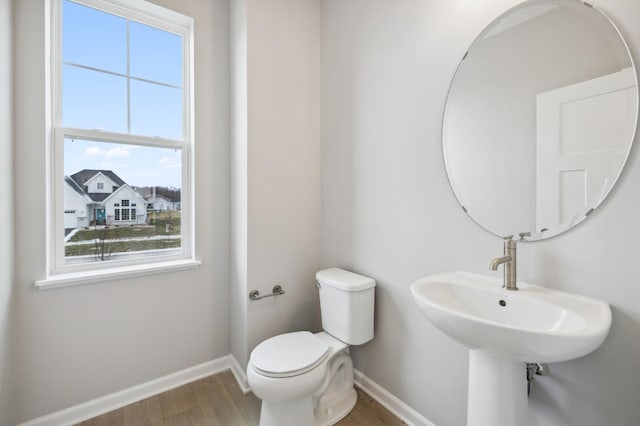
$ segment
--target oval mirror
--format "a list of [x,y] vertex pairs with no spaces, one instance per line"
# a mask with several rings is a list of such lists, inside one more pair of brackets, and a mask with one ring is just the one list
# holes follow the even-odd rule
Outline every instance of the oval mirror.
[[491,23],[472,44],[455,73],[446,102],[443,124],[443,151],[448,177],[458,201],[474,221],[491,233],[501,236],[531,233],[526,240],[535,240],[551,237],[573,227],[600,205],[615,183],[625,163],[634,138],[638,113],[638,90],[636,72],[628,48],[614,24],[598,10],[578,0],[529,0],[509,10]]

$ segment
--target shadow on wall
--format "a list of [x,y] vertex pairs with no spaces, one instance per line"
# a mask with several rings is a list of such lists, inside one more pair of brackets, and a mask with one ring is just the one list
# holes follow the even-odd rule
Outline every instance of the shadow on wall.
[[[638,374],[638,360],[637,355],[640,351],[640,321],[612,306],[613,321],[611,331],[607,340],[600,348],[585,357],[568,362],[551,364],[549,376],[536,378],[529,400],[530,426],[546,426],[550,424],[550,418],[557,425],[575,425],[575,412],[581,412],[584,419],[589,419],[589,424],[598,425],[612,424],[610,420],[615,418],[616,425],[636,425],[640,414],[640,409],[637,403],[637,394],[629,395],[622,393],[616,393],[615,398],[626,399],[628,404],[635,404],[636,410],[625,413],[615,409],[602,398],[602,392],[622,387],[620,382],[628,382],[623,387],[637,386]],[[623,345],[629,348],[622,355],[616,352],[616,348]],[[597,386],[583,386],[585,379],[592,383],[597,383]]]

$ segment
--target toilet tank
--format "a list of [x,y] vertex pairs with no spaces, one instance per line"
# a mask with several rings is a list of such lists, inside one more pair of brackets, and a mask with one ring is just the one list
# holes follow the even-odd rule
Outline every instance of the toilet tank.
[[316,272],[316,279],[318,284],[323,330],[342,341],[351,345],[359,345],[367,342],[373,338],[375,286],[375,280],[352,272],[337,268],[330,268]]

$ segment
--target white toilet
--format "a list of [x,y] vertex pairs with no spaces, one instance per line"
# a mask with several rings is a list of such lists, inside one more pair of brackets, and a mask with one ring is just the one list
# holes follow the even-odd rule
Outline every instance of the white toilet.
[[353,365],[348,351],[349,345],[359,345],[370,341],[373,337],[375,280],[336,267],[317,272],[316,277],[320,300],[323,332],[315,334],[305,331],[282,334],[263,341],[252,351],[247,369],[248,382],[254,394],[262,400],[260,426],[322,426],[335,424],[353,409],[357,398],[353,383]]

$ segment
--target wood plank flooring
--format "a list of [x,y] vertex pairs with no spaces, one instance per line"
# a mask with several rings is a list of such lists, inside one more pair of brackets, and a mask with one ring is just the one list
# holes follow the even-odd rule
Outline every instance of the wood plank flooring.
[[[165,392],[83,422],[76,426],[140,426],[144,425],[155,426],[257,426],[259,422],[260,400],[251,393],[244,394],[230,371],[226,371]],[[392,426],[405,424],[393,415],[376,401],[358,388],[358,402],[353,411],[337,425],[342,426]]]

